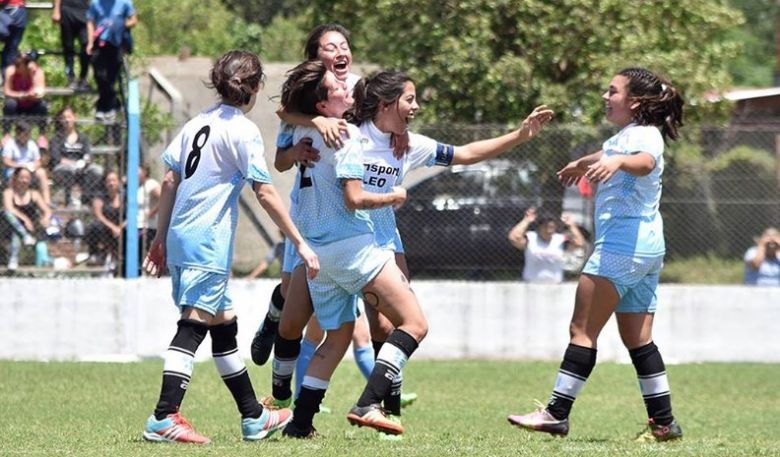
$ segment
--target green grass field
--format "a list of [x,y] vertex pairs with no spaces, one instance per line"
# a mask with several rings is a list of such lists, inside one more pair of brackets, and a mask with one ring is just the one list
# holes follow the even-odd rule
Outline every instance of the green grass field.
[[[317,415],[314,422],[322,436],[312,441],[299,441],[275,436],[266,442],[242,443],[238,414],[212,363],[198,363],[182,410],[200,432],[212,438],[212,445],[205,447],[144,443],[141,438],[142,424],[154,406],[159,390],[161,361],[126,364],[0,362],[0,455],[77,456],[238,456],[257,455],[337,457],[424,456],[464,455],[475,456],[580,456],[603,455],[640,456],[780,456],[780,398],[778,394],[780,364],[704,364],[669,366],[675,413],[686,434],[680,442],[640,444],[632,441],[644,424],[644,409],[632,365],[598,364],[571,415],[572,430],[565,440],[515,429],[506,423],[506,414],[533,409],[532,399],[546,400],[556,376],[557,363],[484,361],[433,362],[413,360],[406,369],[406,389],[421,395],[416,404],[405,410],[404,423],[407,431],[402,442],[379,442],[377,432],[350,427],[344,416],[364,384],[354,364],[346,361],[335,375],[325,403],[334,413]],[[269,393],[270,368],[249,368],[258,396]]]

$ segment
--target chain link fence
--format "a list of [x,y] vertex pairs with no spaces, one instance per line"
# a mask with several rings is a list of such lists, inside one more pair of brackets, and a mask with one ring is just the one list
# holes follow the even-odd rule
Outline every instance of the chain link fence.
[[108,120],[77,119],[73,111],[68,109],[45,116],[2,116],[3,196],[3,216],[0,220],[0,266],[6,276],[61,277],[79,276],[94,276],[109,277],[122,276],[125,214],[125,126],[120,112],[119,118]]
[[[564,212],[571,215],[589,242],[593,237],[593,188],[584,184],[574,188],[563,188],[554,173],[572,160],[600,149],[602,142],[617,131],[613,128],[561,125],[549,127],[536,139],[517,148],[498,159],[475,165],[450,167],[409,186],[407,203],[396,214],[412,276],[460,279],[519,279],[523,266],[523,253],[509,242],[508,233],[522,218],[529,206],[556,219]],[[664,217],[667,248],[666,263],[720,259],[739,269],[743,253],[755,242],[754,238],[766,228],[780,224],[780,194],[778,184],[778,151],[780,147],[780,123],[748,126],[685,128],[683,140],[667,144],[660,211]],[[444,143],[463,144],[505,133],[504,126],[440,126],[424,128],[419,131]],[[575,278],[590,251],[582,250],[568,251],[564,258],[564,267],[569,278]]]

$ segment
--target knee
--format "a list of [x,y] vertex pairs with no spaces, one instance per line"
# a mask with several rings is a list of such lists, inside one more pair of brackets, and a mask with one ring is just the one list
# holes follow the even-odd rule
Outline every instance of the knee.
[[413,337],[420,343],[427,335],[429,327],[426,318],[422,318],[401,326],[402,329]]
[[285,319],[281,319],[279,323],[278,330],[278,334],[283,338],[288,340],[292,340],[301,338],[303,329],[295,323],[289,321]]

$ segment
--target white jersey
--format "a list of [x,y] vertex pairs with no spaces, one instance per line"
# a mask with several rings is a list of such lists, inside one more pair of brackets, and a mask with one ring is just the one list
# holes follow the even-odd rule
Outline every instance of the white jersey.
[[293,143],[297,143],[302,138],[307,137],[312,139],[312,147],[320,151],[320,159],[314,167],[304,168],[298,179],[298,193],[294,220],[303,237],[313,246],[320,246],[352,237],[373,233],[373,226],[366,210],[350,210],[345,205],[342,180],[363,179],[363,157],[360,140],[360,133],[355,125],[349,125],[349,137],[341,149],[334,150],[326,146],[322,138],[315,129],[299,127],[294,128]]
[[271,180],[264,157],[264,146],[258,127],[243,115],[241,109],[220,103],[190,120],[163,153],[162,158],[166,165],[182,177],[176,195],[167,237],[167,259],[169,265],[183,266],[221,273],[229,273],[233,254],[232,249],[238,216],[238,198],[245,181],[270,184]]
[[526,233],[527,244],[524,253],[524,265],[522,277],[524,281],[540,283],[559,283],[563,281],[564,252],[565,235],[554,233],[549,242],[542,241],[534,230]]
[[152,196],[152,191],[161,185],[153,178],[147,178],[143,185],[139,186],[137,192],[137,199],[138,209],[137,224],[139,228],[150,229],[157,229],[157,214],[147,219],[147,214],[150,209],[158,203],[157,199]]
[[642,152],[648,153],[655,159],[655,167],[647,176],[635,176],[619,169],[607,182],[599,184],[596,195],[595,212],[595,221],[596,234],[595,247],[609,252],[633,256],[654,256],[663,255],[665,251],[662,217],[659,212],[659,205],[661,194],[661,178],[664,167],[663,151],[664,143],[661,132],[654,126],[641,126],[632,123],[602,144],[603,160],[613,155],[630,155]]
[[349,93],[353,93],[354,92],[354,88],[357,83],[362,77],[356,74],[352,73],[348,73],[346,81],[347,89]]
[[[361,140],[363,146],[364,166],[363,186],[365,190],[376,193],[387,193],[391,191],[393,186],[400,184],[407,173],[411,170],[425,166],[429,167],[435,165],[446,166],[451,163],[454,151],[454,146],[439,143],[429,137],[413,133],[409,133],[409,151],[400,159],[396,158],[390,145],[391,135],[380,131],[372,121],[366,121],[360,126]],[[398,242],[395,216],[393,208],[389,206],[368,211],[373,223],[377,244],[398,251],[402,249]]]

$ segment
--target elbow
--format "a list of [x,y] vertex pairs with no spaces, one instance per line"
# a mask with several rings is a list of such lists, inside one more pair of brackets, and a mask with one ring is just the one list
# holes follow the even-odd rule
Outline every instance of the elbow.
[[352,211],[357,210],[362,208],[363,203],[362,199],[360,195],[356,195],[353,193],[345,193],[344,197],[344,201],[346,208]]

